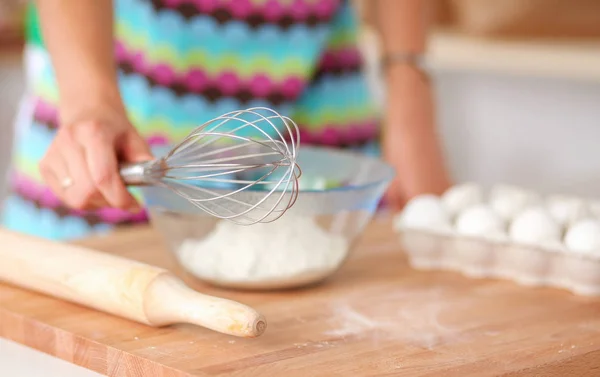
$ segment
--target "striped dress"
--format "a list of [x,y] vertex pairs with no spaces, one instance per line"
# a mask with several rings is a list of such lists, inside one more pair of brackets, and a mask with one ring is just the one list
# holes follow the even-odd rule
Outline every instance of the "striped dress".
[[[169,145],[181,139],[198,124],[229,111],[256,106],[269,107],[294,119],[301,127],[301,143],[359,148],[377,144],[379,114],[361,70],[362,60],[357,45],[357,21],[349,2],[344,0],[115,0],[116,52],[121,92],[131,121],[152,146]],[[50,61],[41,36],[36,11],[31,6],[28,18],[25,57],[28,87],[17,118],[12,166],[8,176],[10,192],[3,206],[3,225],[7,228],[51,239],[66,240],[108,231],[117,226],[148,221],[145,213],[134,215],[119,210],[77,211],[65,207],[42,181],[37,165],[53,139],[57,126],[57,88]]]

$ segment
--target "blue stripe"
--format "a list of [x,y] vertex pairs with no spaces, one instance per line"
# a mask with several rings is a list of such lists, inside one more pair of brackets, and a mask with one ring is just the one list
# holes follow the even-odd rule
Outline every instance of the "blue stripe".
[[27,156],[27,160],[39,161],[43,158],[54,138],[55,132],[36,122],[32,122],[31,126],[25,130],[21,138],[16,141],[16,152],[20,155]]
[[[285,30],[273,25],[265,25],[255,28],[250,27],[246,22],[233,20],[221,25],[210,15],[198,15],[189,20],[185,20],[177,11],[166,9],[156,12],[149,1],[131,0],[117,2],[117,19],[124,24],[137,36],[143,35],[146,39],[147,47],[168,46],[174,50],[177,55],[183,58],[190,51],[196,50],[200,47],[203,52],[216,57],[225,53],[234,52],[245,58],[250,58],[257,55],[264,55],[274,62],[279,62],[292,57],[301,58],[308,61],[313,60],[324,47],[331,32],[331,25],[325,24],[310,28],[301,24],[296,24]],[[343,23],[338,22],[342,28]]]
[[146,79],[139,74],[120,75],[120,83],[122,96],[129,110],[145,119],[142,124],[136,125],[143,131],[145,122],[149,122],[153,119],[165,119],[174,129],[181,130],[196,126],[229,112],[251,107],[269,107],[284,115],[290,115],[293,110],[292,104],[283,105],[275,107],[265,100],[257,99],[243,103],[234,98],[222,98],[213,102],[202,96],[190,94],[178,98],[169,88],[159,87],[151,88]]

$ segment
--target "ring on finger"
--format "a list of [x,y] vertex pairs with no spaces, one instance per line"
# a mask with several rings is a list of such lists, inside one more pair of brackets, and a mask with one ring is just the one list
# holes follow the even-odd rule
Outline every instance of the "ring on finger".
[[63,178],[60,183],[62,188],[65,189],[69,188],[70,187],[74,184],[74,182],[72,178],[67,176],[68,177]]

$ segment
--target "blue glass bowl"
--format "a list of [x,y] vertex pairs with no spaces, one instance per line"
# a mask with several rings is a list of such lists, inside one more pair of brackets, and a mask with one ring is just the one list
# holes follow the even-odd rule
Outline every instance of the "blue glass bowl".
[[296,202],[281,218],[272,223],[245,226],[214,218],[168,190],[160,187],[144,187],[141,194],[149,211],[151,222],[164,239],[184,270],[196,278],[215,285],[240,289],[276,289],[298,287],[324,280],[338,270],[351,252],[356,240],[362,233],[374,214],[383,195],[395,174],[393,168],[381,160],[359,153],[321,147],[302,146],[298,155],[298,163],[303,171],[300,180],[301,190]]

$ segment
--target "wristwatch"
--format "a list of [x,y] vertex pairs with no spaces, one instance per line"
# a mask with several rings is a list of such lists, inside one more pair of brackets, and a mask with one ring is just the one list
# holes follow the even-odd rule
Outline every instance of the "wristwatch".
[[381,62],[383,70],[385,71],[392,66],[400,64],[404,64],[412,67],[418,71],[424,78],[429,78],[429,71],[423,54],[419,53],[407,53],[397,52],[395,53],[387,54],[382,57]]

